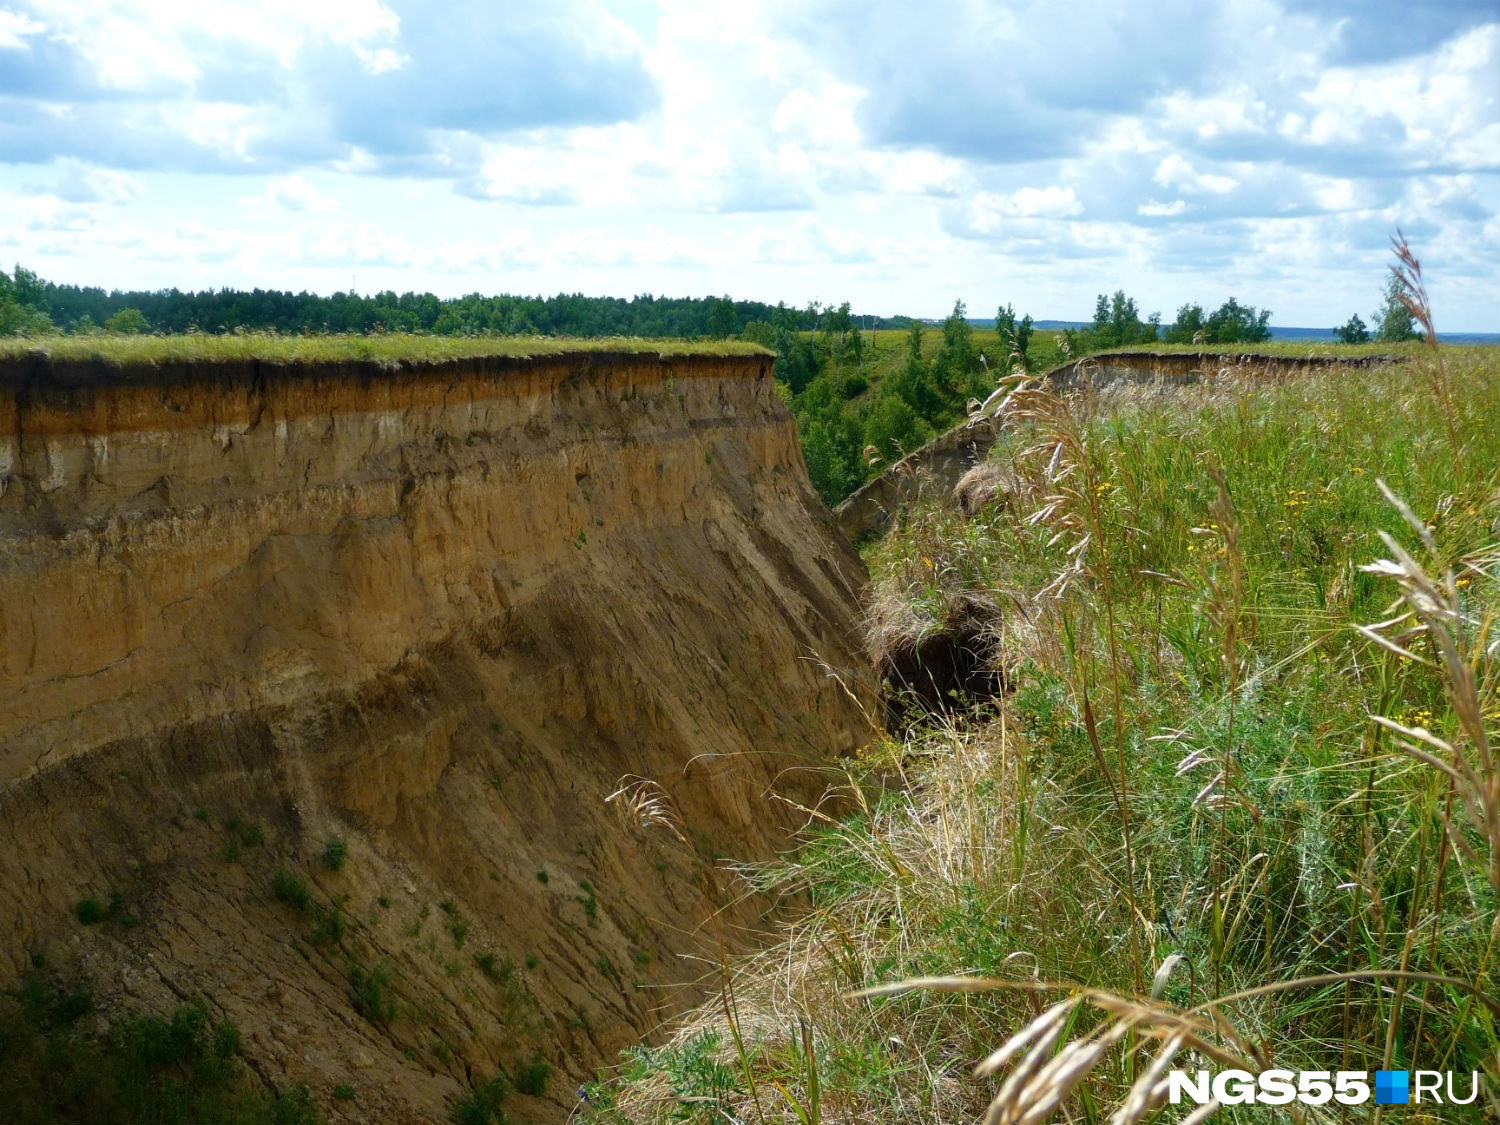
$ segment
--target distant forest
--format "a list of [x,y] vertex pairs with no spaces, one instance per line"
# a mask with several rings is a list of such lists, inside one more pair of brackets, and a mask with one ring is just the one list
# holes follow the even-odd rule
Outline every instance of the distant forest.
[[[686,338],[724,338],[741,335],[752,323],[774,324],[802,332],[816,329],[825,310],[816,304],[800,308],[719,297],[668,297],[645,294],[629,298],[559,294],[551,297],[477,294],[445,299],[429,293],[383,291],[369,296],[352,293],[320,294],[259,289],[125,291],[52,283],[19,265],[12,276],[0,269],[0,335],[41,334],[49,330],[76,333],[102,329],[127,332],[214,333],[241,330],[286,333],[429,333],[437,335],[547,335],[586,337],[619,336]],[[905,328],[910,317],[860,318],[862,328]]]

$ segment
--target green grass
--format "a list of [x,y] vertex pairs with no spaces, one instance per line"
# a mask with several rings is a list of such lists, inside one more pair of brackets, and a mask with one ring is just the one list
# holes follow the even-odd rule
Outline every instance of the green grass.
[[[888,638],[940,627],[947,606],[974,597],[1001,607],[1010,692],[992,716],[875,744],[848,772],[857,814],[810,832],[801,849],[754,877],[761,890],[813,903],[774,947],[733,967],[734,1021],[717,1001],[686,1019],[667,1046],[637,1053],[600,1093],[607,1121],[750,1119],[804,1120],[817,1105],[828,1120],[957,1121],[982,1116],[999,1082],[973,1078],[973,1065],[1058,1002],[1063,1040],[1107,1046],[1061,1102],[1073,1121],[1107,1120],[1170,1030],[1196,1027],[1228,1052],[1293,1070],[1431,1069],[1486,1072],[1490,1091],[1500,1092],[1500,1034],[1477,994],[1494,997],[1500,938],[1500,838],[1466,812],[1479,798],[1413,757],[1375,717],[1426,730],[1472,762],[1500,735],[1500,357],[1494,349],[1416,351],[1396,366],[1191,388],[1175,396],[1127,393],[1106,407],[1033,395],[995,454],[1012,483],[1010,499],[968,519],[947,502],[917,507],[870,553],[875,617]],[[1402,584],[1362,568],[1392,554],[1382,531],[1434,574],[1453,574],[1441,597],[1473,685],[1418,635],[1407,660],[1355,631],[1390,616]],[[1016,985],[963,993],[931,987],[856,998],[856,990],[932,976],[988,977]],[[1139,1017],[1138,1056],[1103,1040],[1124,1010]],[[1381,479],[1431,528],[1432,552],[1378,490]],[[1264,1110],[1226,1106],[1215,1121],[1264,1121]],[[1442,1121],[1479,1122],[1478,1108],[1442,1107]],[[1224,1027],[1206,1032],[1206,1005],[1217,1005]],[[1313,976],[1353,973],[1361,979],[1304,985]],[[1435,978],[1402,983],[1386,975],[1402,969]],[[1307,1106],[1307,1121],[1338,1121],[1338,1114]],[[1464,849],[1443,829],[1449,808]],[[1174,957],[1157,996],[1151,978]]]
[[699,341],[626,338],[572,338],[495,336],[459,337],[404,334],[294,336],[260,332],[230,334],[49,336],[0,338],[0,361],[40,353],[59,361],[96,361],[125,366],[188,362],[228,362],[254,360],[290,363],[332,363],[367,360],[388,363],[435,363],[481,357],[531,358],[573,354],[633,354],[679,357],[770,355],[760,345],[734,340]]

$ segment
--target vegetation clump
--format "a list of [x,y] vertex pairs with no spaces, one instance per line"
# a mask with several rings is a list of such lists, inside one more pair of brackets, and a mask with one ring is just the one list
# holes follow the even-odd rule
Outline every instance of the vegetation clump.
[[325,843],[322,855],[322,864],[325,869],[332,872],[338,872],[342,870],[347,857],[348,847],[347,840],[342,837],[336,836],[328,839]]
[[[920,504],[870,556],[876,594],[893,619],[940,621],[971,598],[1004,611],[995,626],[1007,690],[991,716],[944,709],[875,744],[848,772],[854,815],[812,829],[800,850],[749,877],[764,893],[806,895],[813,905],[773,948],[725,969],[725,997],[687,1019],[667,1046],[631,1052],[619,1075],[589,1092],[601,1120],[978,1120],[998,1093],[993,1120],[1154,1121],[1157,1107],[1142,1077],[1201,1065],[1300,1070],[1446,1069],[1500,1091],[1496,956],[1500,951],[1500,483],[1500,355],[1431,347],[1395,366],[1316,372],[1273,383],[1228,377],[1179,392],[1105,402],[1027,389],[1010,406],[1013,425],[993,454],[1016,487],[1010,504]],[[1403,290],[1428,341],[1434,338],[1414,259],[1402,257]],[[1443,1121],[1478,1122],[1500,1107],[1445,1106]],[[1264,1110],[1225,1105],[1215,1120],[1254,1122]],[[1007,1051],[977,1077],[973,1067],[1003,1045]]]
[[276,900],[292,907],[300,913],[305,913],[312,908],[312,896],[307,879],[282,868],[275,873],[272,880],[272,893]]
[[394,973],[388,964],[381,962],[369,968],[357,963],[350,965],[349,976],[352,1002],[357,1012],[374,1024],[387,1025],[396,1018],[397,1010],[394,986]]
[[269,1094],[260,1088],[238,1056],[241,1035],[231,1022],[212,1019],[202,1002],[183,1004],[168,1019],[144,1014],[116,1021],[100,1034],[84,1028],[84,1019],[94,1008],[87,991],[69,990],[37,971],[0,999],[0,1104],[6,1121],[24,1123],[148,1122],[181,1125],[212,1121],[224,1125],[313,1125],[322,1120],[304,1087]]
[[501,1106],[510,1093],[510,1085],[504,1075],[498,1073],[489,1080],[476,1084],[470,1093],[458,1099],[454,1104],[450,1114],[450,1121],[455,1125],[505,1125],[508,1119]]
[[524,1096],[539,1097],[545,1094],[551,1071],[550,1065],[538,1052],[527,1062],[519,1066],[515,1072],[514,1083],[516,1091]]

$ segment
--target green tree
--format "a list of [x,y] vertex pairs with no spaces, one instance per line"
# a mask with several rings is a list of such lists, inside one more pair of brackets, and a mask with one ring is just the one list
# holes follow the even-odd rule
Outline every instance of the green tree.
[[1378,327],[1374,338],[1382,342],[1399,342],[1420,339],[1421,335],[1416,326],[1415,318],[1402,299],[1404,291],[1399,279],[1393,272],[1388,278],[1383,306],[1374,313],[1374,322]]
[[1271,310],[1258,310],[1252,306],[1242,306],[1233,296],[1207,316],[1198,303],[1185,304],[1178,309],[1176,320],[1165,330],[1164,339],[1170,343],[1206,343],[1213,344],[1262,342],[1270,338],[1269,321]]
[[1249,343],[1262,342],[1270,339],[1269,320],[1271,313],[1270,309],[1258,310],[1252,306],[1240,306],[1235,298],[1231,297],[1208,317],[1205,327],[1209,343]]
[[1200,304],[1192,303],[1182,305],[1178,310],[1175,321],[1165,330],[1164,340],[1169,343],[1189,344],[1203,341],[1198,338],[1198,333],[1204,330],[1204,313]]
[[759,344],[770,349],[776,349],[776,330],[770,322],[762,320],[750,320],[739,334],[742,340]]
[[1370,341],[1370,334],[1367,327],[1358,314],[1354,314],[1344,325],[1333,329],[1334,335],[1342,344],[1362,344]]
[[0,336],[30,336],[47,334],[56,330],[47,309],[45,285],[34,273],[17,264],[13,277],[0,268]]
[[996,325],[997,336],[1001,346],[1000,364],[1008,366],[1014,356],[1023,368],[1028,368],[1028,349],[1034,329],[1034,322],[1030,314],[1026,315],[1018,322],[1011,304],[997,308]]
[[45,313],[21,304],[10,296],[0,296],[0,336],[31,336],[47,334],[55,330],[50,317]]
[[1159,331],[1160,314],[1154,314],[1145,321],[1141,320],[1136,301],[1125,294],[1123,290],[1117,290],[1111,298],[1102,293],[1098,295],[1093,322],[1081,332],[1068,334],[1074,350],[1080,353],[1104,348],[1126,346],[1156,341]]
[[726,339],[735,332],[737,321],[736,311],[732,300],[727,297],[713,299],[708,320],[707,335],[716,339]]
[[865,443],[876,447],[887,463],[893,463],[908,453],[926,443],[933,436],[932,428],[899,396],[892,394],[879,397],[867,418],[864,430]]
[[910,406],[917,415],[925,419],[936,419],[944,408],[944,397],[937,384],[932,364],[923,356],[924,327],[920,321],[912,321],[908,328],[906,360],[901,369],[887,377],[881,385],[881,396],[898,396]]
[[846,301],[835,309],[831,308],[825,311],[821,318],[821,338],[825,352],[838,363],[859,363],[863,354],[863,340],[855,325],[850,303]]
[[112,333],[134,335],[150,332],[150,324],[139,309],[132,307],[126,307],[108,316],[104,322],[105,330]]
[[967,319],[965,303],[959,299],[942,325],[943,341],[934,357],[933,366],[935,380],[944,401],[940,416],[927,418],[935,424],[948,425],[962,414],[965,397],[984,397],[989,391],[982,388],[987,377],[979,362],[979,353],[974,341],[973,330]]

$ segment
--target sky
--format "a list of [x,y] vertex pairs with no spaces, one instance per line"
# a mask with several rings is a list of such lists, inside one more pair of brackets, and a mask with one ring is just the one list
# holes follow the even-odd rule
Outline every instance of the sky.
[[1097,293],[1122,289],[1168,321],[1189,300],[1213,308],[1229,296],[1273,311],[1273,324],[1330,327],[1380,305],[1391,234],[1401,228],[1422,260],[1440,331],[1500,331],[1500,0],[1155,0],[1151,3],[1037,0],[736,0],[735,4],[655,0],[0,0],[0,262],[20,263],[51,280],[123,288],[268,288],[312,290],[711,295],[797,304],[851,302],[856,312],[942,316],[963,299],[971,316],[991,316],[1001,303],[1040,318],[1088,319]]

